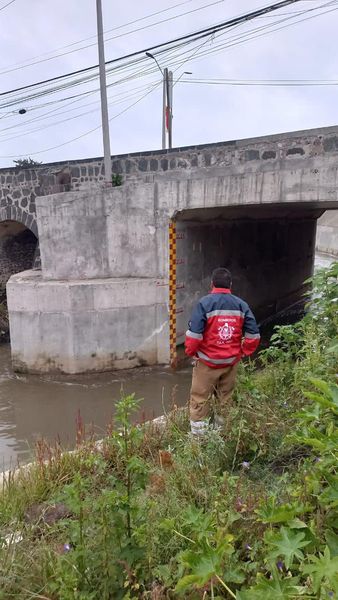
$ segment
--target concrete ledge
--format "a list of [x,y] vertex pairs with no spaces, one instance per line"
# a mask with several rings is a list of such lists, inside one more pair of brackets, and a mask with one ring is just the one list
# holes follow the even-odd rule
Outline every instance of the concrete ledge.
[[58,371],[66,373],[95,372],[109,370],[131,368],[144,365],[165,364],[169,362],[169,342],[167,297],[168,289],[165,281],[151,278],[113,278],[78,281],[53,281],[43,280],[39,271],[27,271],[11,277],[7,285],[7,294],[10,317],[10,329],[13,367],[16,371],[37,373]]

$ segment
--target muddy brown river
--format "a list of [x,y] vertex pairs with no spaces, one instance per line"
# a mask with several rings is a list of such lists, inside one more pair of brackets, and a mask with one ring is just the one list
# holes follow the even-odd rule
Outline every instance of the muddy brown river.
[[32,458],[36,440],[43,438],[52,442],[59,437],[64,446],[70,448],[74,445],[77,415],[80,413],[82,420],[89,428],[93,427],[96,437],[102,437],[113,414],[115,401],[120,397],[121,386],[126,393],[135,392],[138,398],[143,398],[140,418],[150,418],[163,414],[163,406],[168,409],[174,397],[176,403],[181,405],[186,402],[190,385],[191,369],[187,367],[175,373],[170,368],[162,367],[151,369],[136,369],[128,371],[90,375],[60,376],[44,376],[22,375],[13,373],[11,366],[9,345],[1,345],[0,350],[0,471],[5,470],[17,464],[26,462]]

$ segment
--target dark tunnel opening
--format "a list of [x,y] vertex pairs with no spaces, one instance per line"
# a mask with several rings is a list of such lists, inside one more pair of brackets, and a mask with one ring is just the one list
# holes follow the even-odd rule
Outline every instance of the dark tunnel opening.
[[6,284],[10,277],[14,274],[33,268],[38,260],[38,242],[37,238],[29,229],[19,222],[7,220],[0,223],[0,343],[9,341],[9,330],[7,306],[6,295]]
[[295,311],[290,311],[288,323],[301,316],[305,301],[304,294],[307,286],[303,283],[313,274],[317,219],[323,211],[315,209],[279,206],[261,207],[251,206],[230,208],[187,210],[177,215],[177,292],[176,296],[177,316],[177,346],[184,342],[184,335],[193,307],[200,297],[208,293],[210,286],[210,279],[213,269],[219,266],[227,267],[231,271],[233,278],[233,293],[247,301],[252,308],[259,323],[269,332],[277,322],[276,316],[293,307]]

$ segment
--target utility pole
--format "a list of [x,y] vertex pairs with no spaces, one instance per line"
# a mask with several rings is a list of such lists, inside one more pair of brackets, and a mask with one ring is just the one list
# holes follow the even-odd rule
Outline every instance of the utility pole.
[[172,126],[173,116],[173,88],[179,81],[183,75],[191,75],[192,73],[187,71],[183,72],[174,84],[173,81],[173,72],[168,70],[168,68],[162,69],[155,56],[149,52],[144,53],[156,62],[157,66],[161,73],[163,80],[162,118],[162,149],[166,149],[167,145],[167,137],[168,139],[168,148],[172,149],[172,132],[173,128]]
[[101,102],[102,126],[105,173],[105,182],[107,186],[112,186],[111,171],[111,153],[110,144],[109,127],[108,106],[107,101],[106,78],[105,56],[104,49],[103,25],[101,0],[96,0],[97,20],[98,49],[99,61],[100,86]]
[[167,102],[166,104],[167,92],[167,88],[168,70],[166,67],[163,72],[163,95],[162,116],[162,149],[166,149],[166,123],[167,119],[166,110]]
[[173,108],[173,75],[172,71],[168,72],[167,96],[167,100],[168,122],[168,148],[171,149],[172,147],[172,130]]

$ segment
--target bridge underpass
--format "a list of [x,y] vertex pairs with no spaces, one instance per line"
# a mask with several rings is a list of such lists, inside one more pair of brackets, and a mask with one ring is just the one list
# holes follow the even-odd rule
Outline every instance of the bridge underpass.
[[252,307],[258,320],[261,321],[300,300],[305,290],[304,281],[313,273],[317,219],[322,215],[322,209],[293,205],[286,208],[279,204],[266,207],[252,205],[227,208],[191,209],[176,214],[177,262],[176,302],[177,324],[177,345],[182,344],[189,317],[196,301],[210,289],[210,275],[215,267],[224,266],[233,273],[233,293],[244,298]]
[[6,305],[6,284],[10,277],[15,274],[33,268],[36,260],[38,241],[34,233],[22,223],[12,220],[0,221],[0,341],[8,338],[7,308]]

